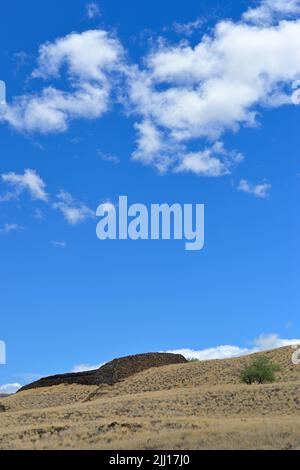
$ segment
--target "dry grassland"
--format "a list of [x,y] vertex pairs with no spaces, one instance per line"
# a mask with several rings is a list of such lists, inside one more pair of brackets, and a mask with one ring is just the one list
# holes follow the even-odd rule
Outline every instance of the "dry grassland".
[[292,348],[283,348],[266,354],[283,367],[275,384],[246,386],[239,383],[239,373],[242,367],[250,361],[251,357],[218,361],[196,362],[152,369],[135,375],[113,386],[100,386],[62,385],[45,389],[29,390],[7,398],[0,399],[0,449],[165,449],[300,449],[300,366],[294,366],[291,361]]

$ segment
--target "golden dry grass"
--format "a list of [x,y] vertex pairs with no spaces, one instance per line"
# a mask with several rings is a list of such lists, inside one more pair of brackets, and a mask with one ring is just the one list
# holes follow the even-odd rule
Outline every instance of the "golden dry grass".
[[300,449],[300,366],[293,366],[291,359],[292,351],[290,347],[266,353],[283,367],[275,384],[247,386],[239,383],[239,371],[251,358],[244,358],[169,366],[157,369],[151,369],[131,377],[113,386],[90,387],[73,385],[26,391],[0,401],[7,411],[0,413],[0,449],[175,449]]

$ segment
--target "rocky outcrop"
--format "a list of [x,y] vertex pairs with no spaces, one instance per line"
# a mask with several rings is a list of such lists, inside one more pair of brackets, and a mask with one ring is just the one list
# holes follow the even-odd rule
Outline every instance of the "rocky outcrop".
[[22,388],[19,392],[30,389],[54,386],[64,384],[97,385],[105,384],[112,385],[142,371],[155,367],[160,367],[175,364],[187,363],[187,361],[183,356],[175,354],[163,353],[149,353],[125,357],[124,358],[116,359],[93,371],[78,373],[59,375],[47,377],[28,385]]

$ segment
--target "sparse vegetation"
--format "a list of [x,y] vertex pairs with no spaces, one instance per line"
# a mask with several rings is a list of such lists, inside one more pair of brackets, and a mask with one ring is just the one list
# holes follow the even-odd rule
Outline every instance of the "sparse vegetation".
[[281,368],[278,364],[272,362],[269,358],[265,356],[260,356],[262,357],[257,358],[253,361],[251,365],[245,367],[240,376],[242,382],[246,384],[251,385],[254,383],[263,384],[272,383],[276,381],[276,372],[280,372]]
[[145,370],[113,385],[89,386],[74,384],[27,390],[0,400],[6,411],[0,414],[0,450],[31,449],[96,449],[119,450],[134,449],[172,450],[207,449],[285,449],[300,450],[300,367],[291,363],[291,347],[263,353],[271,363],[281,365],[277,383],[247,386],[240,381],[241,370],[252,364],[261,354],[249,357],[184,364],[177,364]]

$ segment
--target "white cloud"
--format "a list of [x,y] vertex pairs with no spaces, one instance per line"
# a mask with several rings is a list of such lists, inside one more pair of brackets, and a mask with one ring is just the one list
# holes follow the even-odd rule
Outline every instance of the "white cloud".
[[134,161],[138,161],[145,165],[152,165],[156,167],[160,173],[164,173],[171,167],[179,152],[183,151],[183,148],[179,146],[176,142],[166,138],[155,126],[150,120],[145,119],[144,121],[135,125],[136,130],[138,131],[137,148],[132,156]]
[[205,20],[203,18],[199,17],[193,21],[186,23],[173,22],[173,28],[174,30],[177,34],[189,36],[192,35],[195,30],[197,30],[203,26]]
[[185,36],[201,25],[201,18],[180,27],[183,40],[176,43],[168,42],[161,39],[141,61],[142,66],[126,64],[124,49],[117,38],[103,30],[91,30],[80,33],[74,33],[42,45],[39,50],[38,65],[32,76],[45,80],[65,79],[64,90],[56,88],[53,83],[43,88],[38,92],[17,97],[12,103],[1,107],[0,121],[6,122],[21,132],[65,132],[73,119],[97,119],[107,112],[116,98],[136,118],[137,146],[132,159],[156,167],[160,172],[173,171],[189,171],[200,175],[221,176],[231,172],[233,164],[237,162],[230,150],[221,156],[214,151],[214,143],[221,141],[226,132],[238,132],[241,127],[257,126],[262,108],[268,108],[300,104],[295,99],[295,85],[300,77],[300,20],[295,16],[300,14],[300,0],[264,0],[255,8],[251,8],[237,21],[224,20],[217,23],[214,29],[196,44],[189,42]]
[[181,349],[173,351],[167,351],[175,354],[179,354],[183,355],[187,359],[197,359],[203,361],[208,360],[221,359],[225,359],[242,356],[249,353],[249,350],[241,348],[234,346],[226,345],[228,346],[223,345],[225,346],[221,346],[198,351],[189,349]]
[[[262,335],[253,341],[253,347],[249,348],[245,348],[229,345],[220,346],[203,350],[179,349],[177,350],[167,351],[168,353],[181,354],[188,359],[198,359],[202,361],[218,359],[226,359],[248,355],[259,352],[266,351],[283,347],[296,345],[300,345],[300,339],[282,339],[276,334],[271,334],[267,335]],[[72,372],[75,373],[84,372],[98,369],[106,363],[102,363],[96,365],[84,364],[80,364],[73,367]]]
[[299,345],[300,343],[300,339],[282,339],[276,334],[271,334],[267,335],[262,335],[255,340],[254,343],[256,348],[261,351],[270,350],[283,347],[294,345]]
[[25,228],[17,224],[8,224],[6,223],[3,228],[0,229],[0,234],[8,234],[12,232],[19,231],[25,230],[23,229]]
[[175,139],[167,136],[156,128],[154,124],[147,120],[135,125],[138,132],[137,149],[133,154],[133,159],[139,161],[145,165],[151,165],[156,167],[161,174],[171,170],[177,173],[193,173],[199,176],[204,176],[217,177],[226,175],[230,173],[233,166],[243,160],[242,154],[235,151],[230,151],[226,150],[223,143],[219,141],[202,150],[191,152],[188,151],[187,146]]
[[5,394],[13,394],[17,392],[22,386],[20,384],[16,383],[12,384],[8,384],[0,386],[0,393]]
[[29,62],[31,58],[30,54],[29,54],[24,51],[19,51],[21,52],[14,53],[13,56],[15,63],[17,71]]
[[91,210],[88,206],[74,199],[71,194],[65,191],[61,191],[57,196],[57,202],[53,203],[53,208],[58,210],[61,212],[68,223],[73,226],[83,222],[88,219],[95,217],[95,212]]
[[41,209],[37,208],[38,209],[35,209],[33,216],[36,220],[40,220],[40,221],[44,219],[44,213]]
[[114,80],[113,76],[121,71],[123,58],[123,49],[118,40],[111,36],[106,31],[98,30],[91,30],[80,33],[73,33],[54,42],[44,44],[39,48],[38,66],[32,75],[34,78],[51,79],[61,78],[62,70],[66,69],[67,81],[71,91],[63,91],[51,86],[44,87],[40,93],[28,94],[15,98],[12,104],[7,104],[1,107],[0,121],[6,122],[19,131],[24,132],[56,133],[66,131],[71,120],[82,118],[89,119],[96,119],[103,115],[109,108],[112,84]]
[[72,373],[77,373],[89,371],[96,370],[100,368],[100,367],[105,364],[101,363],[103,364],[94,365],[84,364],[77,365],[72,369]]
[[11,199],[18,198],[21,193],[25,191],[29,192],[31,197],[36,200],[40,200],[46,202],[48,198],[46,191],[46,185],[45,183],[35,170],[28,169],[24,171],[24,174],[17,174],[13,172],[1,175],[2,182],[12,187],[14,191],[4,194],[1,198],[0,196],[0,201],[10,200]]
[[188,359],[197,359],[201,361],[219,359],[225,359],[243,356],[288,346],[296,345],[300,345],[300,339],[282,339],[276,334],[272,334],[268,335],[262,335],[253,342],[253,348],[243,348],[231,345],[225,345],[202,350],[180,349],[172,351],[167,351],[176,354],[181,354]]
[[98,149],[98,154],[104,162],[112,163],[113,164],[118,165],[120,162],[120,158],[114,155],[106,154],[99,150]]
[[90,19],[94,19],[101,16],[101,12],[99,6],[96,2],[91,2],[86,5],[86,16]]
[[38,68],[33,73],[34,77],[44,78],[59,77],[63,65],[67,66],[68,74],[70,78],[84,82],[92,80],[103,82],[107,82],[107,73],[116,69],[120,64],[123,54],[123,49],[119,41],[103,30],[89,30],[82,33],[72,33],[64,37],[58,39],[52,43],[47,43],[42,45],[39,50]]
[[[24,174],[17,174],[13,172],[0,175],[0,179],[3,183],[12,187],[12,191],[4,193],[0,198],[0,202],[8,201],[14,199],[18,199],[21,194],[26,190],[34,200],[40,200],[52,206],[55,210],[59,210],[70,225],[76,225],[87,220],[95,217],[95,212],[85,204],[77,200],[69,193],[65,191],[60,191],[56,196],[55,202],[51,202],[51,198],[46,192],[46,185],[45,183],[35,170],[25,170]],[[24,228],[16,224],[5,224],[3,228],[0,228],[0,234],[7,234],[13,231],[23,230]],[[41,220],[44,218],[44,214],[40,209],[36,209],[34,216],[36,219]],[[66,246],[66,243],[61,241],[53,241],[52,243],[54,246],[62,248]]]
[[[300,21],[282,21],[276,25],[257,26],[242,22],[222,21],[217,24],[212,34],[204,36],[200,42],[193,46],[186,40],[174,45],[161,41],[145,59],[143,69],[133,68],[128,80],[129,95],[133,110],[140,118],[141,124],[137,125],[139,136],[137,150],[134,154],[134,158],[144,162],[149,161],[156,166],[160,160],[164,163],[166,154],[165,147],[174,148],[173,157],[171,152],[167,153],[170,167],[178,164],[178,157],[184,160],[186,151],[178,154],[176,144],[180,147],[197,144],[200,152],[198,157],[194,155],[187,160],[191,171],[198,172],[198,159],[202,166],[203,158],[207,158],[207,142],[215,142],[228,132],[236,132],[243,126],[257,127],[259,113],[262,107],[277,107],[286,104],[293,104],[293,83],[300,75]],[[209,162],[209,167],[211,163],[220,167],[220,162]],[[224,170],[211,171],[223,175]]]
[[243,159],[242,155],[236,152],[230,152],[226,150],[221,142],[216,142],[212,147],[202,151],[187,153],[183,156],[182,160],[175,170],[177,172],[191,172],[201,176],[219,177],[230,173],[231,169],[234,164],[239,162]]
[[300,13],[300,0],[263,0],[257,7],[251,8],[247,10],[243,16],[244,20],[260,24],[268,24],[273,22],[279,19],[284,17],[288,17],[296,15]]
[[39,132],[43,134],[65,132],[68,128],[69,121],[77,118],[94,119],[100,117],[107,110],[108,92],[107,87],[98,87],[85,83],[77,86],[77,89],[71,92],[64,92],[51,87],[47,87],[38,95],[28,95],[15,99],[13,105],[5,107],[6,111],[4,117],[7,122],[20,132]]
[[255,185],[251,185],[247,180],[243,179],[244,180],[241,180],[238,186],[238,190],[246,193],[251,194],[259,198],[264,198],[268,197],[269,193],[270,190],[272,186],[271,185],[267,183],[263,183]]

